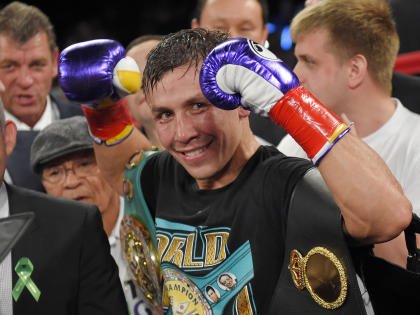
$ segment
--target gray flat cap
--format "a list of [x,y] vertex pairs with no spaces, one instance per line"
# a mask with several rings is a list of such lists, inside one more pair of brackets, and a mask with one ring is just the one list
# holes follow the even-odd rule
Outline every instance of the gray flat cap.
[[87,120],[82,116],[76,116],[55,121],[39,132],[32,143],[31,150],[30,162],[32,170],[36,173],[39,174],[43,165],[59,157],[75,152],[93,148],[93,143],[89,134]]

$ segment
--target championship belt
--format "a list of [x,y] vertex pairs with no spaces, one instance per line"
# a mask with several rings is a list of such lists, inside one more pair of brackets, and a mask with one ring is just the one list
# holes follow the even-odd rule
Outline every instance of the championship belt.
[[142,171],[149,158],[159,151],[144,151],[142,150],[133,155],[126,167],[124,179],[124,192],[125,196],[124,209],[124,216],[121,224],[120,233],[121,247],[136,287],[151,305],[155,306],[155,311],[162,312],[162,301],[161,272],[160,263],[157,251],[156,228],[142,192],[140,180]]
[[[165,289],[165,294],[170,303],[170,308],[166,314],[168,315],[177,314],[190,314],[205,315],[222,314],[227,304],[241,292],[247,294],[247,290],[246,286],[254,276],[252,257],[250,244],[248,240],[240,247],[220,265],[209,273],[203,276],[196,276],[188,275],[175,266],[169,263],[161,263]],[[249,313],[244,311],[239,311],[240,314],[244,314]]]

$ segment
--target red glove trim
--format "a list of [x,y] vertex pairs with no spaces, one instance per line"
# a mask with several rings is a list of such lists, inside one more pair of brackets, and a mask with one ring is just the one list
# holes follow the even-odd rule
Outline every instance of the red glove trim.
[[320,160],[331,147],[342,135],[348,131],[347,127],[343,122],[321,103],[308,91],[303,86],[299,86],[288,91],[271,109],[269,113],[270,118],[288,132],[304,150],[310,159],[316,158],[315,164]]
[[102,140],[106,140],[114,138],[118,138],[119,135],[126,130],[127,130],[127,126],[131,126],[133,124],[132,119],[126,100],[122,99],[111,106],[105,108],[99,109],[94,109],[84,106],[82,106],[85,116],[88,122],[90,131],[93,136]]

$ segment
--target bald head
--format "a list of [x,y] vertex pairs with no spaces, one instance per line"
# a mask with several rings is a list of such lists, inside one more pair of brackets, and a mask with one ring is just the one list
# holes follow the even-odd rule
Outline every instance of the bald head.
[[220,30],[229,33],[231,37],[245,37],[253,40],[263,45],[268,36],[268,28],[264,18],[266,6],[261,1],[255,0],[208,0],[201,4],[201,11],[197,13],[197,17],[192,20],[192,28],[200,27],[212,30]]
[[130,57],[134,58],[138,65],[141,73],[143,72],[146,62],[148,53],[159,43],[159,40],[150,40],[140,43],[135,46],[131,47],[127,52],[127,56],[132,56]]

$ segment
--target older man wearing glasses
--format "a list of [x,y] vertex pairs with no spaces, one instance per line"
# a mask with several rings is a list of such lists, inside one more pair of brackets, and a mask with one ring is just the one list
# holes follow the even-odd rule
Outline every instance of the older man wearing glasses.
[[84,117],[79,116],[77,117],[68,118],[48,126],[38,134],[33,143],[31,150],[31,166],[34,172],[41,175],[42,183],[45,189],[48,194],[96,205],[99,209],[101,213],[105,232],[106,232],[109,238],[117,225],[121,202],[117,193],[103,179],[97,166],[92,143],[90,139],[87,124]]
[[121,256],[121,250],[119,238],[119,229],[123,214],[123,200],[118,194],[103,178],[97,165],[93,149],[93,144],[89,135],[88,127],[85,117],[76,116],[52,123],[41,131],[34,140],[31,150],[31,166],[34,172],[40,175],[45,189],[48,194],[96,205],[101,212],[104,229],[108,236],[111,248],[111,253],[119,268],[119,274],[129,309],[131,314],[140,314],[148,308],[144,299],[135,287],[124,261]]

